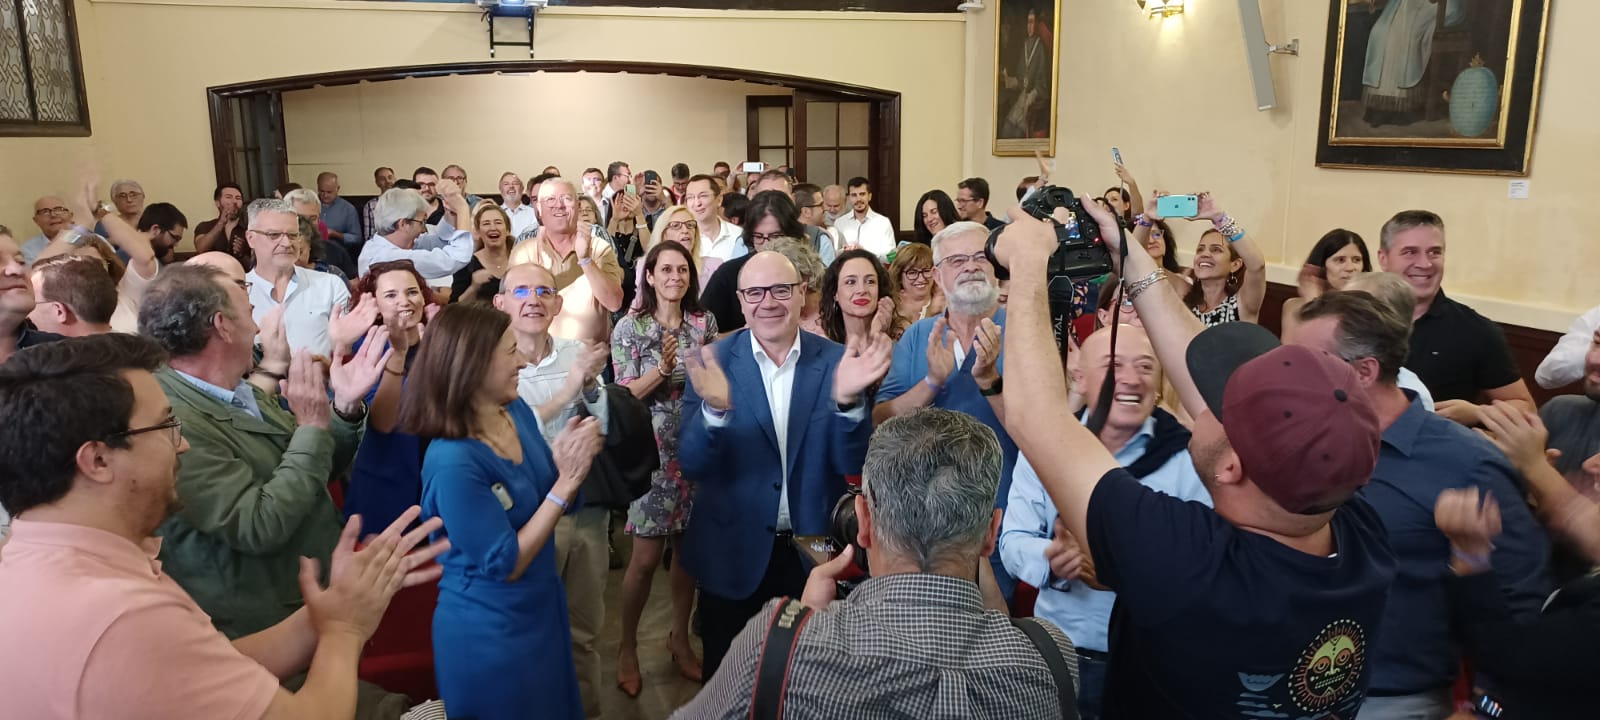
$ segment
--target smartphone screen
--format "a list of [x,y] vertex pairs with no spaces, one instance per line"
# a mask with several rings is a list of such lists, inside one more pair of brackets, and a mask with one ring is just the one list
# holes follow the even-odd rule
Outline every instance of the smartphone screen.
[[1113,146],[1112,151],[1114,162],[1118,165],[1124,165],[1123,160],[1119,148]]
[[637,191],[636,187],[631,182],[625,186],[625,193],[629,195],[636,195]]

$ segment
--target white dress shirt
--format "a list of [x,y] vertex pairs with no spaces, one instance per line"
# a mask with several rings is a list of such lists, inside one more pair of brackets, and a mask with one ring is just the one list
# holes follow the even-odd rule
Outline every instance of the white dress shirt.
[[449,286],[452,275],[469,264],[475,250],[471,231],[455,229],[447,220],[443,220],[415,240],[411,249],[400,248],[381,235],[375,235],[362,248],[358,262],[358,274],[365,275],[373,263],[397,260],[411,260],[420,274],[429,279],[431,285],[435,285],[437,279],[443,278],[445,286]]
[[540,418],[541,432],[547,442],[552,442],[572,417],[576,416],[578,403],[583,403],[589,415],[597,419],[603,436],[608,422],[604,384],[600,385],[592,400],[582,394],[548,422],[538,415],[538,407],[551,401],[566,383],[572,367],[584,347],[576,340],[549,336],[550,347],[545,357],[537,363],[530,363],[519,370],[518,395]]
[[[721,219],[717,235],[713,236],[707,235],[705,226],[701,226],[700,253],[703,260],[715,258],[718,264],[743,256],[748,253],[743,241],[743,233],[741,227]],[[708,278],[713,266],[707,266],[704,274]]]
[[851,213],[837,219],[834,224],[834,229],[838,233],[841,246],[856,246],[874,253],[881,259],[885,259],[896,247],[895,231],[888,218],[868,208],[865,219],[859,220]]
[[1537,368],[1534,378],[1541,388],[1554,389],[1582,380],[1585,370],[1585,358],[1594,338],[1594,334],[1600,326],[1600,307],[1595,307],[1575,319],[1570,325],[1567,333],[1560,338],[1555,346]]
[[137,334],[139,309],[142,304],[142,298],[148,288],[155,280],[154,276],[147,278],[141,276],[130,263],[126,269],[118,285],[118,302],[109,322],[114,333]]
[[524,232],[536,231],[539,225],[536,212],[533,207],[526,204],[519,204],[514,210],[505,205],[500,206],[511,219],[511,233],[513,237],[520,238]]
[[[795,372],[800,354],[802,333],[797,332],[794,342],[781,365],[775,363],[761,346],[754,333],[748,333],[754,356],[762,377],[763,384],[772,418],[780,456],[780,469],[782,481],[776,526],[779,531],[790,531],[792,527],[789,514],[788,499],[787,431]],[[728,416],[715,417],[708,408],[702,404],[705,421],[708,427],[722,427],[728,424]]]
[[262,276],[253,268],[247,275],[253,317],[259,325],[271,310],[280,304],[284,305],[283,318],[287,340],[292,351],[305,349],[315,355],[329,355],[331,350],[330,322],[334,305],[348,306],[350,295],[347,284],[334,275],[297,266],[286,287],[282,303],[273,298],[274,282]]

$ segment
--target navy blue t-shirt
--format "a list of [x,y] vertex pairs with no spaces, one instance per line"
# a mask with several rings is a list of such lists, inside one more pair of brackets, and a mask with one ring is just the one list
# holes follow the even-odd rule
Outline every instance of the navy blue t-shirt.
[[1337,552],[1331,557],[1309,556],[1262,535],[1240,529],[1205,506],[1152,491],[1120,468],[1107,472],[1094,491],[1088,507],[1087,534],[1098,579],[1118,593],[1109,633],[1110,658],[1105,691],[1104,718],[1298,718],[1353,717],[1364,698],[1372,666],[1368,651],[1376,634],[1396,565],[1379,518],[1362,499],[1351,499],[1330,521]]

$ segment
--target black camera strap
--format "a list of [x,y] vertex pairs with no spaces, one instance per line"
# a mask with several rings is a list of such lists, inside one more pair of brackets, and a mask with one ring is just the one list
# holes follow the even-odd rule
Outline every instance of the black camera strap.
[[758,662],[750,706],[750,720],[778,720],[782,717],[788,677],[793,654],[801,630],[807,622],[812,611],[798,599],[784,597],[771,617]]
[[[1111,355],[1106,374],[1099,390],[1097,405],[1085,425],[1093,435],[1098,436],[1106,421],[1115,396],[1116,353],[1120,311],[1126,284],[1121,282],[1121,273],[1118,273],[1118,287],[1112,304],[1111,343]],[[1118,268],[1125,271],[1128,249],[1128,239],[1120,221],[1117,228],[1120,251]]]
[[1078,716],[1076,708],[1076,689],[1071,672],[1059,647],[1049,633],[1036,621],[1030,618],[1012,618],[1011,623],[1025,634],[1038,650],[1055,680],[1061,712],[1061,717],[1065,720],[1077,720]]

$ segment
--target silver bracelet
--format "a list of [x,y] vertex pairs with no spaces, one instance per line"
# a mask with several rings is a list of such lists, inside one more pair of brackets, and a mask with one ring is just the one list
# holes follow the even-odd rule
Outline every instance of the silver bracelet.
[[1166,271],[1159,268],[1142,278],[1130,284],[1124,282],[1124,287],[1126,291],[1129,301],[1134,301],[1150,287],[1165,279],[1166,275]]

